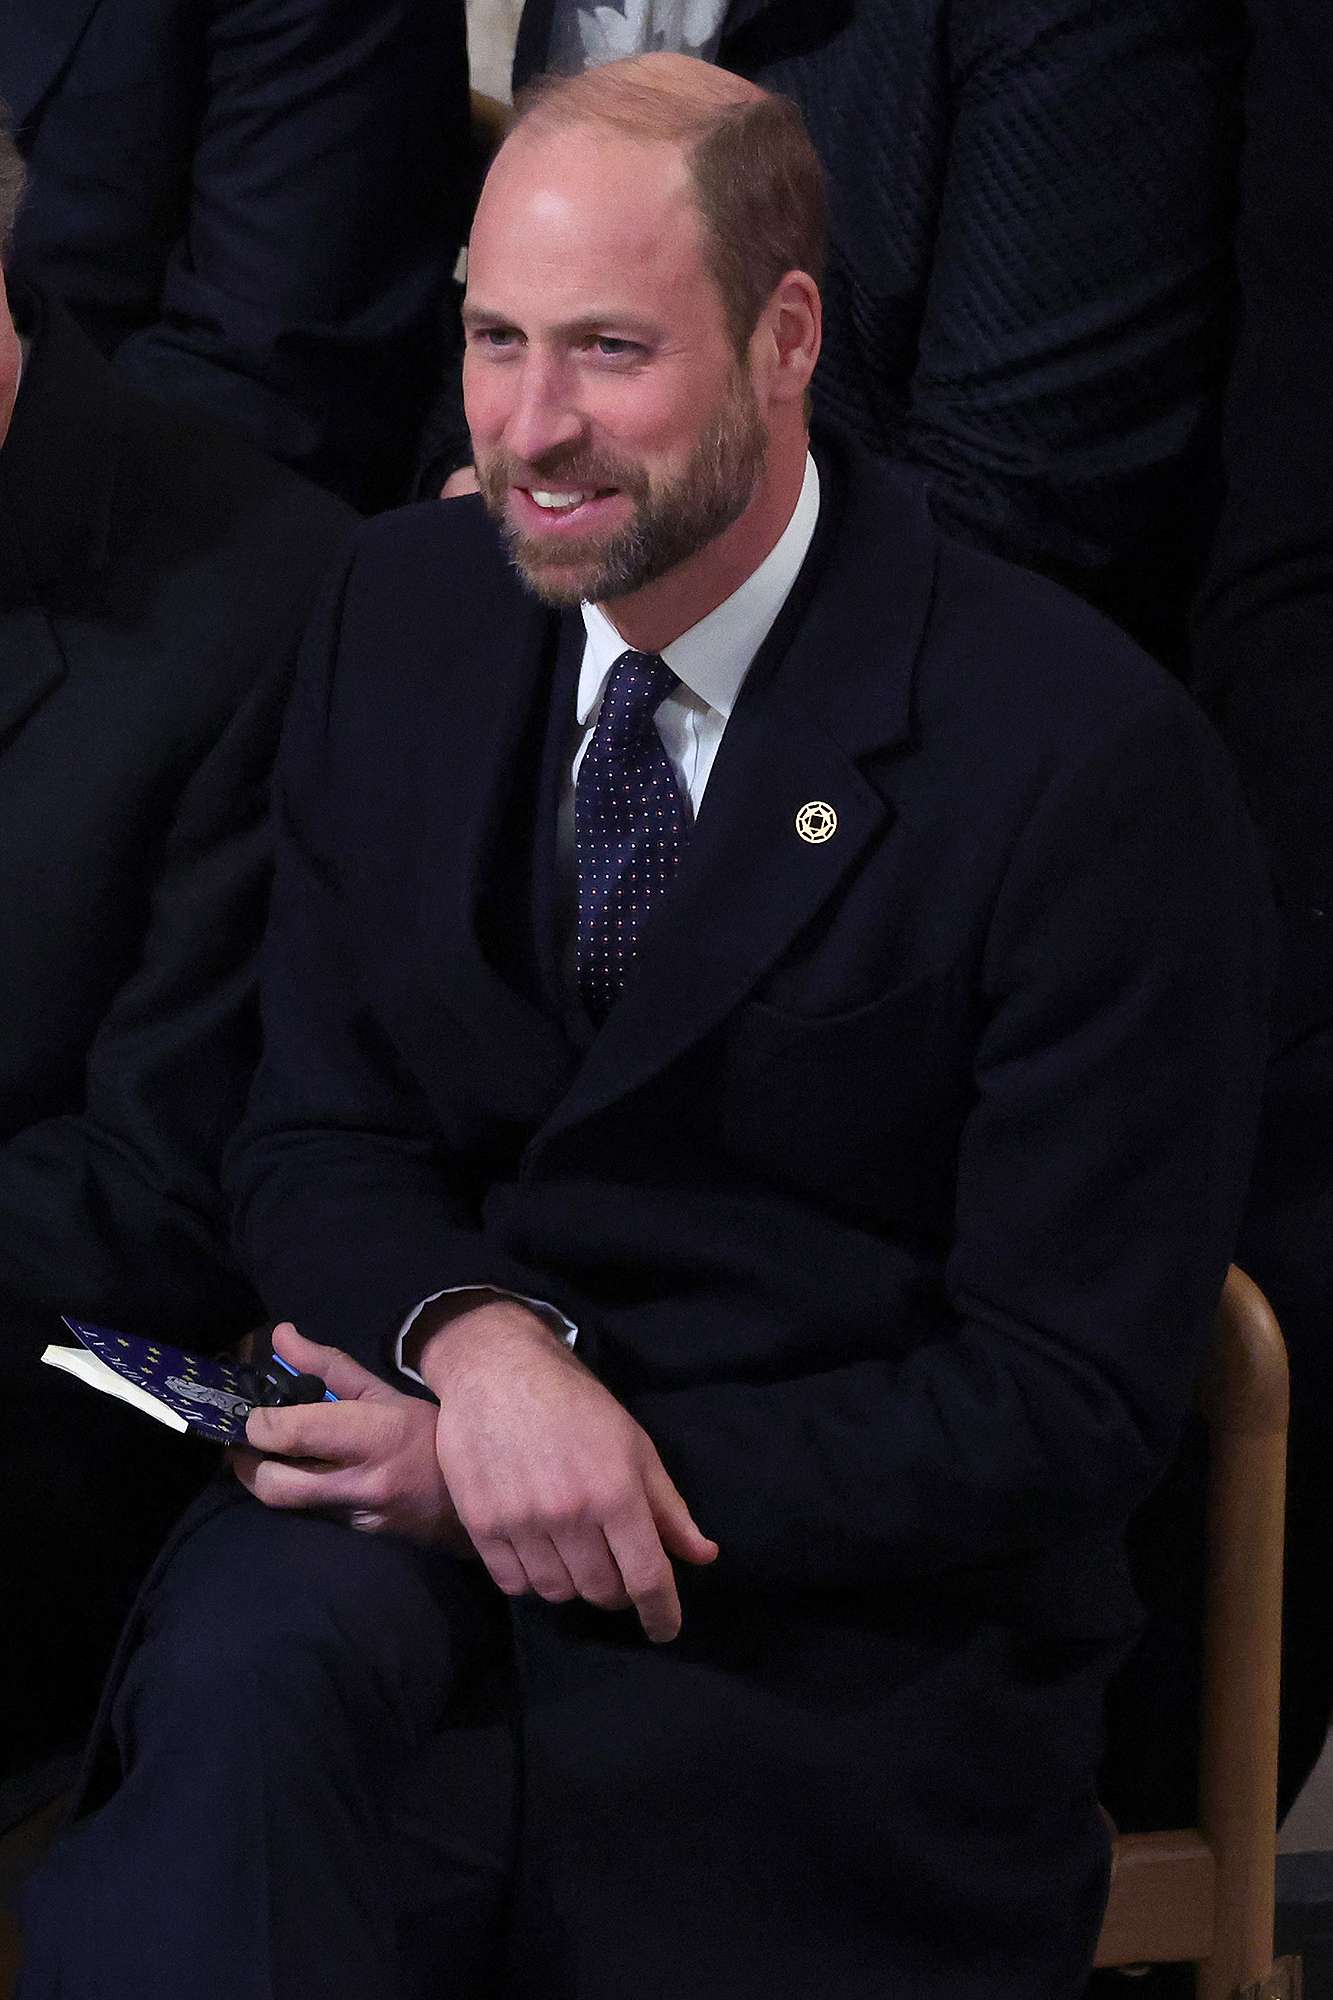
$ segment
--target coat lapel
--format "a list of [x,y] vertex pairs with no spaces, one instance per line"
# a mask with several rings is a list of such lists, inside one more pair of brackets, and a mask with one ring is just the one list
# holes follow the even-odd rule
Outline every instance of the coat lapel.
[[496,1114],[528,1123],[564,1091],[577,1058],[562,1025],[552,974],[556,774],[561,746],[568,737],[560,718],[573,715],[580,648],[569,634],[570,620],[555,620],[534,601],[523,601],[518,615],[497,616],[492,626],[480,609],[477,629],[504,635],[505,669],[499,673],[488,649],[485,671],[469,677],[446,719],[450,782],[444,787],[435,768],[439,726],[423,727],[417,753],[422,760],[418,782],[427,804],[419,847],[418,922],[427,968],[427,991],[447,996],[455,1019],[475,1026]]
[[[666,901],[645,930],[634,977],[603,1026],[540,1139],[594,1115],[645,1082],[726,1018],[808,924],[864,851],[891,823],[891,809],[860,769],[860,758],[908,739],[912,675],[933,581],[935,542],[918,488],[899,489],[893,477],[859,470],[850,492],[838,464],[822,457],[823,500],[819,532],[791,598],[754,664],[723,740],[693,836]],[[805,808],[832,807],[837,829],[813,842],[797,826]],[[880,542],[893,557],[883,565],[866,559]]]
[[0,91],[7,105],[13,129],[20,134],[72,55],[99,0],[1,0],[0,2]]

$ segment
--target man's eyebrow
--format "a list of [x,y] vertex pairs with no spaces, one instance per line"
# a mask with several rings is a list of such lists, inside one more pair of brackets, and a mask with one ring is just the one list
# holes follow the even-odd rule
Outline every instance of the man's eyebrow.
[[464,301],[460,310],[461,319],[465,326],[483,324],[510,324],[505,315],[481,305]]
[[[603,311],[582,312],[570,320],[556,323],[543,331],[557,338],[568,338],[581,335],[593,335],[614,328],[616,333],[646,341],[655,337],[658,329],[654,323],[619,309],[609,308]],[[516,327],[516,323],[508,314],[480,303],[465,302],[460,309],[464,327],[489,326]]]

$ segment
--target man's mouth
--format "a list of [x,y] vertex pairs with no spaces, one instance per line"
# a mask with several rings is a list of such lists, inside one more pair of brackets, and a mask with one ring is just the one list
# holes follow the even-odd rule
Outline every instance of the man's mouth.
[[529,489],[531,499],[539,506],[550,511],[563,511],[582,504],[594,496],[595,489],[580,491],[558,491]]
[[616,519],[620,489],[612,486],[540,487],[515,484],[511,489],[511,506],[516,509],[517,522],[529,532],[550,533],[601,526],[603,515]]

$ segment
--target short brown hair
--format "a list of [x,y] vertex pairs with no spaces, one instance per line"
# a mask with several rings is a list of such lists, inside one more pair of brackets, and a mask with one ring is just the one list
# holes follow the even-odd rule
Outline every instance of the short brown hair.
[[12,135],[7,108],[0,101],[0,255],[8,248],[25,183],[25,170],[23,161]]
[[761,312],[781,278],[792,269],[804,270],[819,283],[823,275],[827,228],[825,175],[796,104],[691,58],[656,56],[627,58],[571,77],[549,75],[537,79],[519,94],[517,131],[528,125],[603,124],[643,139],[676,142],[683,149],[702,223],[704,260],[717,283],[736,350],[743,356]]

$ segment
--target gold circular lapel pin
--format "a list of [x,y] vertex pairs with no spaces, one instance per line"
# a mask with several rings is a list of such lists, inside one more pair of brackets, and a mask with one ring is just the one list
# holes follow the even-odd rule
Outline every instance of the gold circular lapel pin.
[[833,836],[838,824],[837,813],[831,805],[823,801],[813,800],[803,805],[797,813],[795,821],[796,829],[802,840],[810,844],[822,844]]

